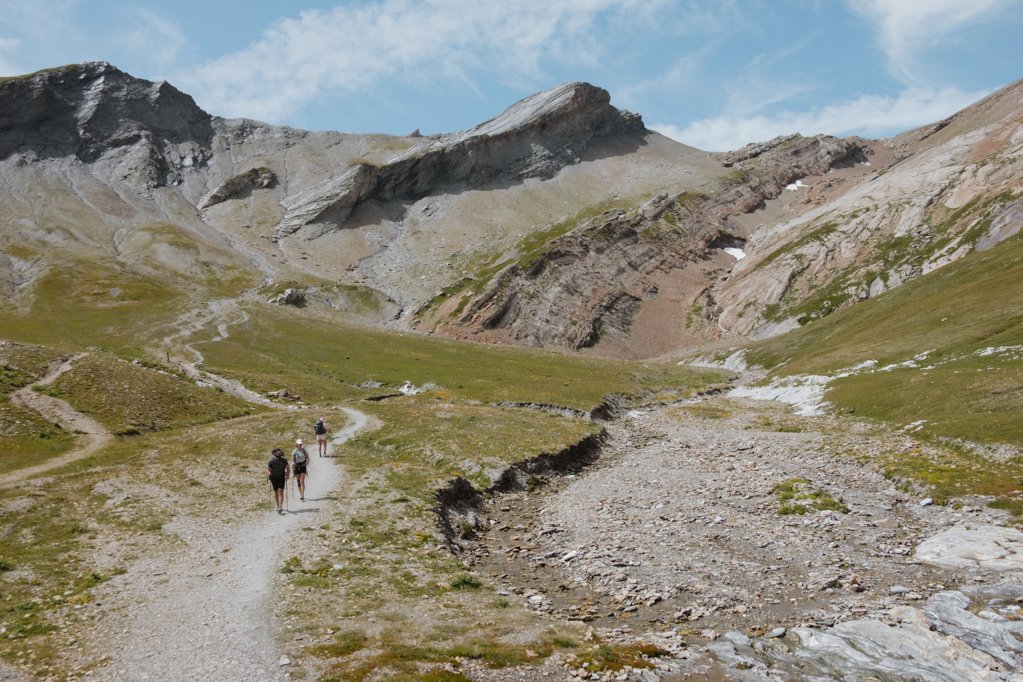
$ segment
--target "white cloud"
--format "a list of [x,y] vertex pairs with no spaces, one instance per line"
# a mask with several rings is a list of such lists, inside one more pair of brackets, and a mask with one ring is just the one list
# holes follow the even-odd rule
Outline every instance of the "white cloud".
[[908,89],[896,97],[870,95],[804,112],[780,112],[768,115],[748,116],[724,116],[699,120],[684,127],[666,123],[649,126],[654,130],[683,143],[708,151],[727,151],[737,149],[748,143],[767,140],[780,135],[798,133],[806,135],[825,134],[844,136],[855,134],[870,137],[889,135],[941,120],[984,96],[989,92],[966,92],[953,88],[937,89]]
[[177,25],[165,17],[146,9],[135,9],[128,28],[121,32],[118,47],[119,51],[134,55],[145,55],[148,62],[158,65],[166,66],[175,60],[189,42]]
[[626,17],[632,11],[648,17],[652,3],[648,0],[521,0],[513,3],[469,2],[462,0],[380,0],[369,3],[342,5],[326,11],[312,10],[276,22],[245,49],[222,57],[172,79],[211,112],[229,116],[242,116],[280,122],[319,97],[364,91],[393,81],[421,87],[440,80],[457,80],[470,83],[486,68],[486,78],[510,81],[542,78],[545,62],[576,65],[593,64],[602,50],[592,26],[605,16]]
[[65,63],[57,57],[69,47],[79,43],[71,15],[78,0],[54,0],[45,4],[34,0],[4,0],[0,18],[0,75],[17,75]]
[[847,0],[852,9],[876,24],[879,33],[878,40],[887,57],[892,74],[904,82],[919,84],[922,80],[918,74],[917,56],[921,51],[937,43],[950,33],[982,17],[990,17],[994,11],[1011,4],[1014,0]]

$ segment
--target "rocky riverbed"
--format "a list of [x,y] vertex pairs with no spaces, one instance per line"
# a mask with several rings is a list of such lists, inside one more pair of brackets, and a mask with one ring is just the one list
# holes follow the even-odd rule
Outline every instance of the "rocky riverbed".
[[[942,507],[884,475],[871,464],[880,454],[926,447],[906,437],[853,422],[837,425],[834,418],[797,418],[777,406],[716,398],[711,401],[634,412],[608,425],[609,440],[598,463],[583,473],[527,491],[496,497],[484,511],[488,533],[470,549],[470,560],[493,577],[507,594],[557,617],[588,622],[599,636],[611,640],[645,639],[664,650],[658,673],[741,679],[779,679],[871,676],[930,679],[1015,679],[1023,650],[1014,636],[1023,589],[1019,582],[1023,534],[1003,527],[1005,516],[975,500]],[[999,588],[984,587],[996,577],[1003,582]]]

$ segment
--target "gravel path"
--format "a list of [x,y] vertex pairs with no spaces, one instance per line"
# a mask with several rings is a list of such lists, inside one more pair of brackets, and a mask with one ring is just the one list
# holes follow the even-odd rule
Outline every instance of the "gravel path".
[[[111,579],[97,595],[98,600],[112,604],[110,617],[102,619],[85,649],[107,655],[101,666],[91,671],[88,679],[134,681],[143,680],[180,681],[205,680],[287,680],[287,665],[281,665],[281,651],[276,641],[277,627],[271,593],[273,573],[289,554],[301,527],[320,523],[330,517],[330,495],[339,485],[343,471],[333,459],[313,457],[305,502],[300,502],[289,484],[290,512],[282,515],[271,512],[268,489],[266,515],[238,525],[230,525],[219,519],[180,517],[164,528],[180,537],[183,546],[171,556],[144,558],[134,563],[126,574]],[[331,450],[367,426],[368,418],[358,410],[344,409],[351,422],[331,439]]]

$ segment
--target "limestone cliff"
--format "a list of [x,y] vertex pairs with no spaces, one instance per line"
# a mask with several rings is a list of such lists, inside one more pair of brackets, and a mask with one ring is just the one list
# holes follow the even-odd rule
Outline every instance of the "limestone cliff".
[[276,240],[304,229],[307,239],[341,227],[360,201],[416,200],[430,193],[477,187],[493,181],[519,181],[529,178],[551,178],[564,166],[577,162],[593,138],[625,134],[643,129],[641,117],[611,107],[608,91],[583,83],[571,83],[542,92],[519,102],[500,115],[470,130],[427,140],[380,165],[362,162],[341,175],[288,199],[285,204],[286,214],[274,233]]

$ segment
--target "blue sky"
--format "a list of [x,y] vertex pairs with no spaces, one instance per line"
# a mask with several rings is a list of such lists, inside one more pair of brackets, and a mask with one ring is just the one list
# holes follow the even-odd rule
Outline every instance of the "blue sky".
[[474,126],[531,93],[568,81],[587,81],[608,89],[616,106],[640,113],[648,126],[701,149],[724,150],[787,133],[885,136],[943,118],[993,90],[1023,77],[1023,0],[354,0],[347,2],[319,0],[178,0],[172,3],[147,0],[0,0],[0,75],[13,75],[73,62],[105,60],[140,78],[167,80],[194,97],[209,113],[230,117],[241,116],[308,129],[398,134],[451,132]]

